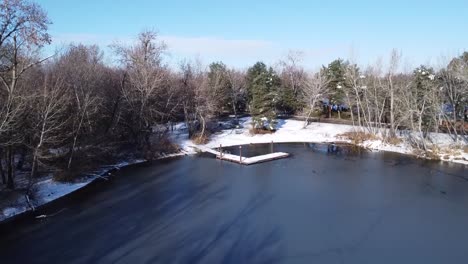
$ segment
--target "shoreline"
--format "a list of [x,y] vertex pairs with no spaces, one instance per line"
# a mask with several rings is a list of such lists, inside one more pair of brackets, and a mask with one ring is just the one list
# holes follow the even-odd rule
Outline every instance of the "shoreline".
[[[211,136],[209,142],[203,146],[210,148],[225,147],[229,147],[241,145],[277,143],[307,143],[330,144],[348,144],[363,148],[370,151],[384,151],[402,154],[417,158],[430,159],[416,155],[411,148],[405,144],[401,144],[396,146],[388,144],[379,140],[369,140],[359,144],[355,144],[351,140],[340,138],[340,135],[354,128],[348,125],[324,123],[312,123],[306,128],[301,127],[304,122],[290,119],[285,119],[275,133],[262,135],[250,135],[249,130],[250,117],[242,119],[242,128],[226,129]],[[147,162],[147,160],[139,160],[125,161],[112,165],[103,166],[97,173],[90,173],[88,178],[83,177],[81,182],[71,183],[59,183],[49,179],[35,184],[38,185],[45,184],[67,186],[69,187],[35,205],[33,210],[29,204],[23,204],[20,206],[2,208],[0,214],[0,225],[4,224],[31,213],[49,204],[72,194],[82,189],[99,180],[106,179],[105,175],[109,174],[115,170],[119,170],[126,167]],[[188,135],[180,129],[170,135],[174,143],[180,146],[181,152],[165,155],[155,160],[161,160],[176,157],[190,155],[194,155],[198,153],[194,148],[196,146],[193,141],[188,139]],[[451,157],[445,160],[440,154],[440,162],[449,162],[464,165],[468,165],[468,154],[462,153],[463,159],[461,160]],[[40,215],[35,218],[44,218],[49,217],[46,215]]]
[[[395,145],[390,144],[380,139],[371,140],[367,140],[360,144],[356,144],[350,140],[341,137],[342,134],[353,131],[355,127],[349,125],[325,123],[313,122],[303,129],[303,122],[291,119],[283,119],[280,124],[278,130],[273,134],[251,135],[249,132],[250,124],[250,118],[243,118],[242,121],[243,128],[224,130],[211,136],[210,141],[202,146],[210,148],[217,148],[221,145],[226,147],[249,144],[286,143],[345,143],[360,147],[372,151],[385,151],[407,155],[418,158],[431,160],[431,158],[423,156],[417,155],[412,147],[405,142]],[[460,155],[456,156],[445,153],[438,154],[440,161],[468,165],[468,153],[464,153],[462,149]],[[449,149],[453,148],[454,143],[449,135],[441,133],[434,133],[430,135],[434,138],[435,144],[442,148]],[[190,140],[179,140],[178,144],[187,152],[193,151],[192,147],[196,145]],[[460,142],[459,144],[467,147],[466,143]]]
[[[41,202],[39,202],[31,206],[31,204],[18,202],[18,206],[14,207],[13,206],[2,208],[0,208],[0,225],[6,224],[9,222],[37,211],[50,204],[75,193],[98,181],[107,180],[106,176],[117,170],[119,170],[131,166],[148,162],[148,160],[142,159],[135,159],[137,160],[123,161],[115,164],[102,166],[102,168],[96,172],[87,174],[88,177],[84,176],[76,182],[65,182],[67,183],[58,182],[52,179],[44,180],[36,183],[35,186],[45,185],[54,186],[52,185],[59,186],[60,192],[48,197]],[[155,160],[160,160],[189,155],[183,151],[179,153],[169,154],[158,158]],[[35,219],[45,218],[50,217],[46,215],[37,215]],[[50,187],[45,190],[40,190],[39,193],[51,191]]]

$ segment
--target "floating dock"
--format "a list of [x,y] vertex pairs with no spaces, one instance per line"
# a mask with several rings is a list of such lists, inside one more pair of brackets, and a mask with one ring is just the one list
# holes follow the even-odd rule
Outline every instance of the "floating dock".
[[200,151],[210,153],[216,155],[217,159],[229,161],[237,163],[244,165],[250,165],[269,161],[284,158],[289,157],[290,153],[281,152],[277,152],[258,156],[252,157],[243,157],[241,156],[224,153],[206,147],[200,146],[194,146],[194,148],[200,150]]

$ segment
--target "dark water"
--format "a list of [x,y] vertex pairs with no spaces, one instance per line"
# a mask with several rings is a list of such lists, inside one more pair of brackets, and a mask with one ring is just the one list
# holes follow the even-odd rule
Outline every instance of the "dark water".
[[[355,153],[347,148],[313,144],[274,145],[274,150],[292,153],[293,157],[246,167],[213,159],[209,156],[186,157],[126,168],[110,181],[97,184],[64,205],[65,210],[50,218],[19,223],[0,234],[0,263],[326,263],[468,263],[468,175],[464,166],[417,160],[404,156],[388,153]],[[243,147],[246,156],[270,151],[268,145]],[[62,210],[62,206],[57,206],[54,211]],[[239,148],[230,148],[233,153]]]

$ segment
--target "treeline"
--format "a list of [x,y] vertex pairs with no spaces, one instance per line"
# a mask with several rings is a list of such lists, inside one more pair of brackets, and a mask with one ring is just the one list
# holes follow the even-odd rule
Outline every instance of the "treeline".
[[252,114],[256,130],[274,130],[277,115],[303,115],[306,119],[305,126],[312,116],[336,117],[350,120],[358,129],[392,138],[403,128],[418,132],[420,137],[413,139],[415,146],[426,148],[427,131],[439,131],[442,125],[453,135],[465,134],[465,125],[468,89],[468,53],[452,59],[446,67],[437,71],[424,65],[409,73],[399,72],[401,55],[394,50],[387,66],[377,63],[361,70],[355,63],[339,59],[315,72],[308,72],[301,65],[302,53],[291,53],[273,68],[260,61],[245,71],[231,68],[219,61],[204,67],[199,61],[183,61],[176,70],[168,66],[164,60],[168,48],[153,31],[143,31],[133,45],[112,45],[112,52],[119,62],[117,66],[104,64],[102,51],[96,46],[72,45],[50,58],[40,58],[41,50],[52,41],[47,31],[50,23],[45,12],[36,4],[21,0],[13,1],[1,0],[0,6],[0,172],[2,183],[11,189],[15,188],[15,176],[18,171],[28,171],[29,186],[41,172],[54,171],[59,179],[72,179],[82,170],[116,158],[130,152],[151,159],[160,152],[176,151],[166,137],[168,123],[186,122],[190,137],[202,143],[210,133],[212,121],[227,115]]

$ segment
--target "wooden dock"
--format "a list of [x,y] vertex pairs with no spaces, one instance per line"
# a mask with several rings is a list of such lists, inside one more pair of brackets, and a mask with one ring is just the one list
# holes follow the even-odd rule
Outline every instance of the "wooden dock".
[[216,155],[216,159],[224,160],[237,163],[244,165],[250,165],[269,161],[288,157],[290,155],[289,153],[281,152],[277,152],[258,156],[252,157],[243,157],[241,156],[224,153],[221,152],[216,150],[201,146],[194,146],[194,148],[199,150],[200,151],[210,153]]

